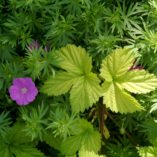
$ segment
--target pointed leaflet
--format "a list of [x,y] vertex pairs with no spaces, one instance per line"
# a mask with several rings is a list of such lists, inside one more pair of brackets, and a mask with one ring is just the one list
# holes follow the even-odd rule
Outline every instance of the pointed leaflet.
[[130,92],[135,93],[139,93],[137,94],[143,93],[147,93],[153,90],[157,87],[157,78],[152,74],[150,74],[144,70],[133,70],[128,72],[123,76],[122,81],[122,83],[121,83],[123,87],[124,88]]
[[73,111],[75,112],[82,111],[82,112],[89,107],[91,107],[93,103],[95,103],[98,99],[99,98],[101,89],[100,88],[98,85],[100,82],[100,81],[95,74],[91,73],[90,73],[87,75],[79,78],[77,82],[72,88],[71,92],[70,93],[70,100],[72,108]]
[[86,52],[85,49],[81,48],[82,47],[77,47],[74,45],[68,45],[65,47],[61,48],[59,56],[60,60],[60,64],[59,64],[61,68],[69,72],[76,73],[76,74],[80,74],[89,73],[91,71],[92,67],[92,60]]
[[157,147],[147,146],[149,147],[138,147],[138,152],[140,156],[141,157],[157,157]]
[[155,76],[143,70],[130,70],[131,67],[135,59],[135,55],[128,49],[120,49],[116,50],[111,54],[105,58],[102,64],[101,72],[100,76],[106,80],[107,81],[103,84],[104,92],[104,102],[108,108],[110,108],[112,111],[124,113],[137,111],[138,110],[143,109],[137,101],[130,95],[123,90],[123,88],[131,92],[138,93],[145,93],[149,92],[157,87],[157,80]]
[[68,155],[72,155],[76,153],[78,151],[83,147],[85,150],[89,151],[98,152],[101,146],[101,136],[99,132],[95,130],[94,130],[93,126],[86,120],[84,119],[79,119],[75,125],[74,135],[68,138],[64,141],[63,142],[61,146],[61,152],[64,154]]
[[117,78],[122,75],[123,75],[129,70],[133,63],[135,59],[135,55],[128,49],[116,49],[115,51],[106,57],[103,61],[102,66],[100,70],[101,72],[100,76],[106,80],[107,81],[111,81]]
[[46,81],[42,89],[40,90],[49,95],[53,95],[57,96],[63,94],[64,94],[69,91],[73,84],[77,81],[78,77],[72,73],[68,73],[63,71],[61,72],[56,73],[55,77],[51,77],[48,81]]
[[105,90],[106,91],[103,96],[104,96],[104,102],[106,105],[106,107],[110,108],[112,111],[117,112],[124,113],[137,111],[143,109],[143,108],[137,101],[137,100],[127,93],[121,88],[119,84],[115,83],[107,83],[106,81],[103,85],[103,87]]
[[61,49],[58,56],[60,61],[59,66],[63,69],[67,71],[65,72],[59,72],[55,77],[51,77],[45,84],[41,90],[43,92],[48,94],[49,95],[60,95],[65,93],[72,89],[70,93],[70,101],[72,108],[73,112],[78,112],[83,111],[93,105],[98,99],[101,95],[102,93],[101,88],[99,84],[99,80],[96,75],[91,72],[92,66],[92,60],[83,48],[74,46],[75,45],[68,45],[65,47],[61,48]]

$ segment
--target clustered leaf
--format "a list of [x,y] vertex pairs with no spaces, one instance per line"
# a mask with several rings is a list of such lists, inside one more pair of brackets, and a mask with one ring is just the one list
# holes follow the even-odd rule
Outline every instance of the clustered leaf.
[[0,156],[7,157],[12,157],[14,154],[17,157],[45,157],[45,155],[38,150],[29,140],[30,140],[29,137],[25,136],[24,132],[22,132],[22,127],[23,125],[19,123],[19,124],[14,125],[11,129],[9,129],[5,137],[4,136],[0,142]]

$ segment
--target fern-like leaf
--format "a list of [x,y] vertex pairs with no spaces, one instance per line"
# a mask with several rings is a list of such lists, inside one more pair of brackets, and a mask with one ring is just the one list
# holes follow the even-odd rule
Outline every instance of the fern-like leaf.
[[45,155],[38,150],[34,145],[29,142],[31,142],[30,138],[26,136],[22,130],[23,125],[21,124],[17,124],[8,130],[8,131],[5,137],[2,138],[0,142],[0,156],[5,157],[12,157],[14,154],[17,157],[45,157]]

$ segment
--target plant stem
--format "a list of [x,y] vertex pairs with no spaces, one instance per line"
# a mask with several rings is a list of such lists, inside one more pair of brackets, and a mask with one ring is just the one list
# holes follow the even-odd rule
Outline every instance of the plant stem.
[[[135,147],[139,146],[139,145],[129,133],[125,130],[125,133],[128,137]],[[120,128],[119,124],[115,121],[111,114],[105,110],[105,112],[107,115],[116,125],[117,126]]]

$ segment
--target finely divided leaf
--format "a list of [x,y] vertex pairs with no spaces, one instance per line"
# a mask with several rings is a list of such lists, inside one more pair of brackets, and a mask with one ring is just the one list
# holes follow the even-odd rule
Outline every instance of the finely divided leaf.
[[119,84],[115,83],[107,83],[107,82],[103,84],[103,87],[105,90],[106,91],[103,96],[104,96],[104,104],[106,104],[106,107],[110,108],[112,111],[117,112],[124,113],[131,112],[129,113],[134,112],[140,110],[144,109],[143,108],[138,102],[137,100],[127,93],[121,88]]
[[3,157],[12,157],[13,155],[13,154],[17,157],[45,157],[45,155],[36,148],[35,147],[32,143],[31,145],[31,139],[24,134],[23,129],[23,125],[21,124],[17,124],[17,123],[9,129],[5,137],[2,138],[0,142],[0,156]]
[[152,74],[151,74],[144,70],[131,70],[133,71],[129,71],[124,77],[123,75],[123,80],[122,84],[123,88],[124,88],[128,91],[133,93],[137,93],[139,94],[143,93],[147,93],[153,90],[157,87],[157,78]]

